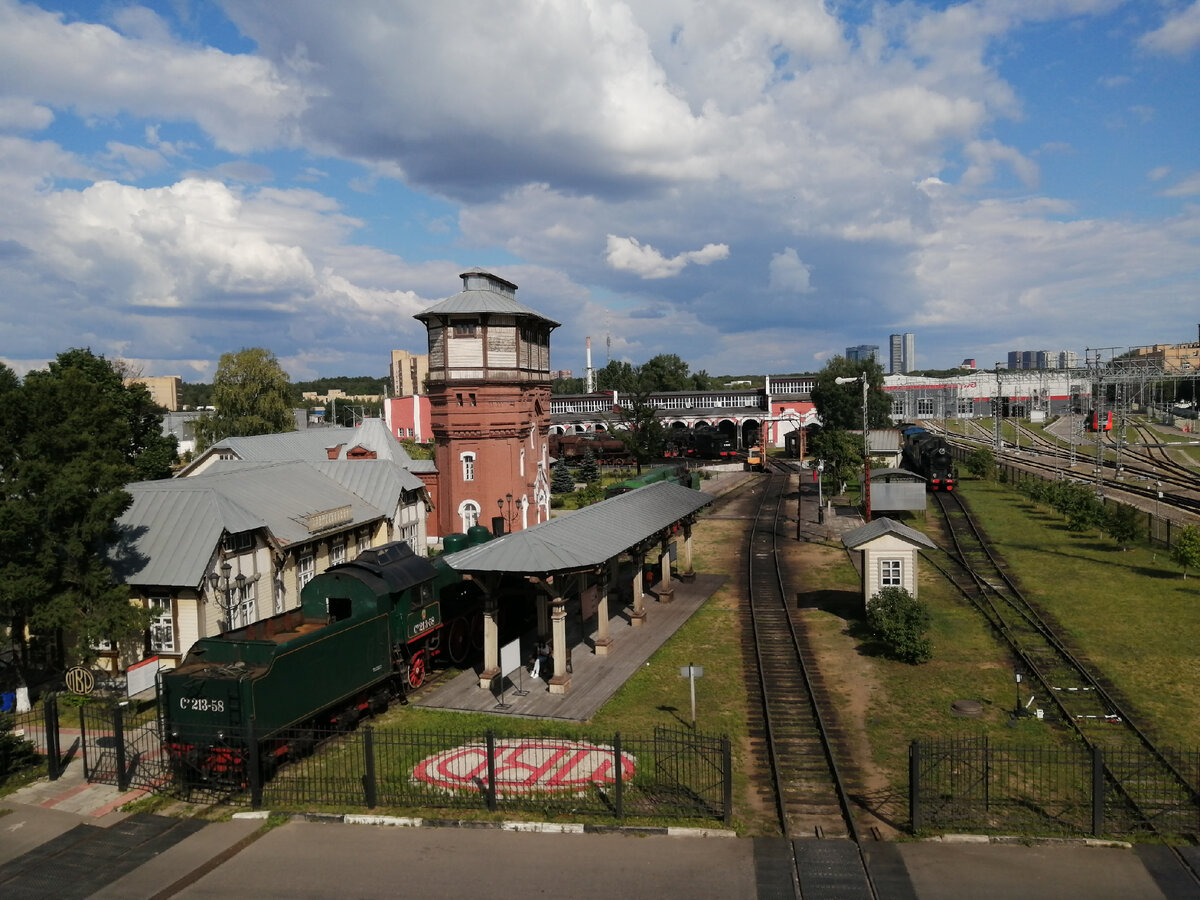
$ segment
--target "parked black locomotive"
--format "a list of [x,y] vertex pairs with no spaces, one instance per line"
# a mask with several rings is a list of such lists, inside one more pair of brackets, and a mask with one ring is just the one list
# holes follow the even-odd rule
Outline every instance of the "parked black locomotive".
[[[311,751],[317,733],[350,728],[363,715],[384,710],[392,699],[423,684],[432,659],[443,654],[456,664],[464,663],[474,644],[482,645],[482,598],[478,588],[440,560],[417,556],[405,542],[394,542],[362,552],[354,561],[330,567],[303,587],[300,607],[239,629],[197,641],[179,667],[159,673],[159,697],[164,747],[177,775],[188,783],[246,784],[249,749],[254,743],[265,775],[281,762]],[[446,541],[454,550],[488,539],[488,529],[477,526],[470,536],[452,536]]]
[[934,491],[953,491],[956,484],[957,475],[949,445],[943,436],[934,434],[917,425],[902,425],[900,429],[903,438],[902,453],[902,466],[926,479],[927,489]]

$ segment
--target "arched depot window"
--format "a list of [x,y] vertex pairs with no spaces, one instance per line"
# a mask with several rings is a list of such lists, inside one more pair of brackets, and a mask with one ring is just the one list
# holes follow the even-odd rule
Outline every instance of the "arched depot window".
[[463,452],[460,457],[462,465],[462,477],[464,482],[474,481],[476,453],[472,452]]
[[472,527],[479,524],[480,508],[478,504],[473,501],[468,500],[461,503],[459,509],[459,513],[462,523],[462,532],[466,532]]

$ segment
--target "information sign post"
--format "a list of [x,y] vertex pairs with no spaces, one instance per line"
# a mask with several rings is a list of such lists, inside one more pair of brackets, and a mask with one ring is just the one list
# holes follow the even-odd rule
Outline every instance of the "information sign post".
[[696,694],[695,683],[696,679],[703,676],[703,667],[698,667],[692,664],[680,668],[680,676],[689,679],[691,710],[691,719],[693,730],[696,726]]

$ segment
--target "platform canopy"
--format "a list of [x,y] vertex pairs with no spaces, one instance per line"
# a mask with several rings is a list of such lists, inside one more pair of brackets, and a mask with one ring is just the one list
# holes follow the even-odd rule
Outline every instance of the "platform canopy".
[[669,482],[657,482],[525,529],[443,557],[444,561],[455,570],[466,573],[507,573],[548,574],[593,569],[694,514],[715,499],[712,495]]

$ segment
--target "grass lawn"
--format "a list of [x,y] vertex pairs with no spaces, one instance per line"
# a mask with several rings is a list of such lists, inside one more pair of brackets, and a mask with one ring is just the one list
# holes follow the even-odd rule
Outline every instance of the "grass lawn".
[[1018,575],[1024,593],[1050,613],[1096,669],[1105,673],[1134,707],[1130,712],[1139,725],[1165,743],[1187,749],[1200,746],[1200,615],[1200,578],[1185,578],[1164,551],[1139,544],[1124,552],[1111,540],[1096,533],[1071,533],[1058,513],[1035,505],[1001,485],[974,481],[966,484],[965,496],[986,525],[988,535]]
[[[838,711],[856,753],[865,760],[876,789],[901,797],[906,792],[908,744],[913,738],[987,735],[996,742],[1044,746],[1072,740],[1062,729],[1027,718],[1010,728],[1009,712],[1017,701],[1010,654],[971,606],[926,561],[921,564],[920,596],[931,608],[934,659],[916,667],[887,659],[877,651],[864,627],[858,575],[838,540],[814,546],[792,573],[825,679],[843,707]],[[1009,561],[1027,595],[1049,611],[1096,668],[1105,672],[1132,703],[1139,723],[1166,744],[1200,747],[1200,698],[1194,688],[1200,680],[1200,576],[1185,580],[1164,555],[1143,547],[1124,552],[1098,534],[1072,534],[1054,511],[1037,508],[1004,486],[969,479],[963,494],[983,520],[996,549]],[[740,647],[739,574],[745,549],[742,521],[702,518],[693,535],[697,570],[729,575],[726,585],[585,725],[400,707],[388,713],[379,724],[429,728],[502,728],[510,734],[607,738],[614,733],[647,734],[655,727],[691,727],[688,682],[679,676],[680,666],[703,665],[706,675],[697,681],[697,724],[700,732],[729,735],[734,753],[736,828],[755,834],[770,812],[757,807],[749,787],[746,674]],[[984,714],[978,719],[954,717],[950,706],[958,699],[980,700]],[[917,516],[907,522],[939,541],[937,520]]]

